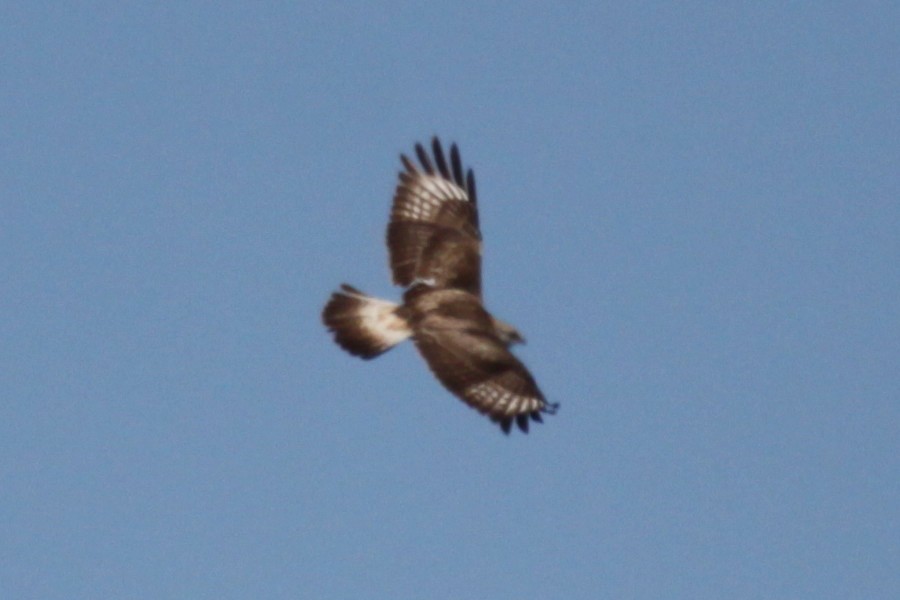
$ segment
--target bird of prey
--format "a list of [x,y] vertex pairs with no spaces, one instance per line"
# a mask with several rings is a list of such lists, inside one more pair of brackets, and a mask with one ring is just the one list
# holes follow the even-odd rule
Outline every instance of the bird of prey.
[[512,344],[525,341],[515,328],[489,314],[482,301],[481,270],[482,239],[479,225],[475,179],[471,168],[464,174],[457,145],[450,145],[449,162],[437,137],[432,139],[431,156],[421,144],[414,146],[420,167],[403,154],[400,158],[404,169],[400,171],[387,230],[387,243],[394,284],[406,287],[401,305],[370,296],[345,283],[331,296],[322,313],[323,321],[343,350],[364,359],[372,359],[410,337],[435,376],[446,389],[496,423],[508,434],[514,422],[526,434],[530,421],[542,422],[541,413],[554,414],[559,404],[548,403],[527,368],[508,350]]

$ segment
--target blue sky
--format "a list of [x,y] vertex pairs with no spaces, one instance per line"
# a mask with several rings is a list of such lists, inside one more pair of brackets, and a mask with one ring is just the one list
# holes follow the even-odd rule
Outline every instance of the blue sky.
[[[892,3],[300,3],[32,3],[4,5],[0,41],[0,282],[0,594],[5,598],[691,598],[900,598],[900,72],[900,10]],[[393,299],[382,237],[401,153],[434,134],[457,143],[479,181],[486,302],[530,340],[518,353],[560,412],[527,435],[506,436],[440,388],[409,344],[371,362],[356,360],[335,347],[318,320],[322,304],[341,281]]]

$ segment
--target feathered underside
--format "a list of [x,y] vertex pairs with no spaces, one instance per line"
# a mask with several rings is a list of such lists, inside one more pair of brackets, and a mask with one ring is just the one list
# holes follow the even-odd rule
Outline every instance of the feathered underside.
[[481,295],[481,235],[478,224],[477,200],[474,175],[470,169],[464,178],[459,152],[455,144],[451,146],[449,164],[446,159],[440,142],[435,138],[432,143],[433,158],[429,156],[421,144],[416,144],[416,154],[422,166],[418,167],[404,154],[401,159],[405,169],[399,173],[399,182],[395,192],[387,233],[387,241],[394,284],[409,286],[415,281],[427,281],[435,287],[463,289]]
[[559,404],[548,403],[526,366],[511,353],[509,346],[523,340],[517,329],[491,316],[484,307],[481,295],[481,233],[479,227],[475,179],[471,169],[464,171],[457,146],[452,144],[448,159],[437,137],[432,140],[430,155],[420,143],[414,146],[419,165],[401,154],[402,167],[393,200],[386,236],[394,284],[407,287],[402,305],[371,297],[346,284],[333,294],[322,313],[323,321],[343,350],[367,360],[376,357],[410,336],[434,375],[447,390],[509,432],[515,426],[527,434],[530,422],[542,422],[542,414],[555,414]]
[[499,335],[493,318],[484,308],[479,298],[462,290],[425,290],[405,296],[413,331],[413,340],[435,376],[447,389],[466,403],[499,424],[505,433],[509,433],[513,423],[526,433],[530,421],[542,422],[541,413],[554,414],[558,405],[548,403],[527,368],[510,351],[506,340]]
[[340,291],[333,293],[322,314],[323,322],[334,335],[336,342],[350,354],[366,359],[371,359],[383,353],[411,336],[412,330],[399,313],[400,306],[394,303],[369,296],[347,284],[343,284]]

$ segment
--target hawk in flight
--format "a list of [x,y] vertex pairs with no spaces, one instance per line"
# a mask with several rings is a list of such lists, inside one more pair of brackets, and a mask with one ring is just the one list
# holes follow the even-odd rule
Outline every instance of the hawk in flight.
[[432,140],[431,156],[421,144],[414,146],[420,166],[401,154],[402,165],[386,235],[394,284],[406,287],[402,304],[375,298],[345,284],[333,294],[323,310],[322,320],[344,351],[370,360],[410,337],[441,385],[472,407],[489,417],[508,434],[514,423],[525,433],[531,421],[542,422],[541,413],[554,414],[559,404],[548,404],[529,371],[508,349],[512,344],[525,341],[514,327],[492,316],[483,305],[481,285],[481,234],[479,226],[475,180],[471,168],[464,174],[457,145],[450,145],[449,162],[437,137]]

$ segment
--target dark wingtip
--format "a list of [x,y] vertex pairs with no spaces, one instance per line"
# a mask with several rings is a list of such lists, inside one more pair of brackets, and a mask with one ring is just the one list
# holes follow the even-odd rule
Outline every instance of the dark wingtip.
[[555,415],[560,405],[559,403],[545,403],[540,408],[528,413],[523,413],[512,416],[505,416],[495,415],[490,418],[499,425],[504,434],[509,435],[514,425],[525,434],[529,433],[529,428],[530,422],[543,423],[542,414]]
[[434,168],[428,155],[421,143],[416,143],[415,148],[416,154],[420,162],[426,173],[430,175],[434,175]]
[[451,176],[440,141],[436,135],[432,139],[432,149],[435,162],[439,171],[444,178],[451,181]]
[[400,157],[401,161],[405,168],[408,173],[413,174],[417,173],[418,171],[414,164],[405,154],[401,154]]
[[457,145],[453,143],[450,149],[450,156],[454,182],[461,187],[465,188],[466,186],[460,154]]
[[519,429],[524,433],[528,434],[529,424],[529,416],[527,413],[523,413],[516,416],[516,423]]

